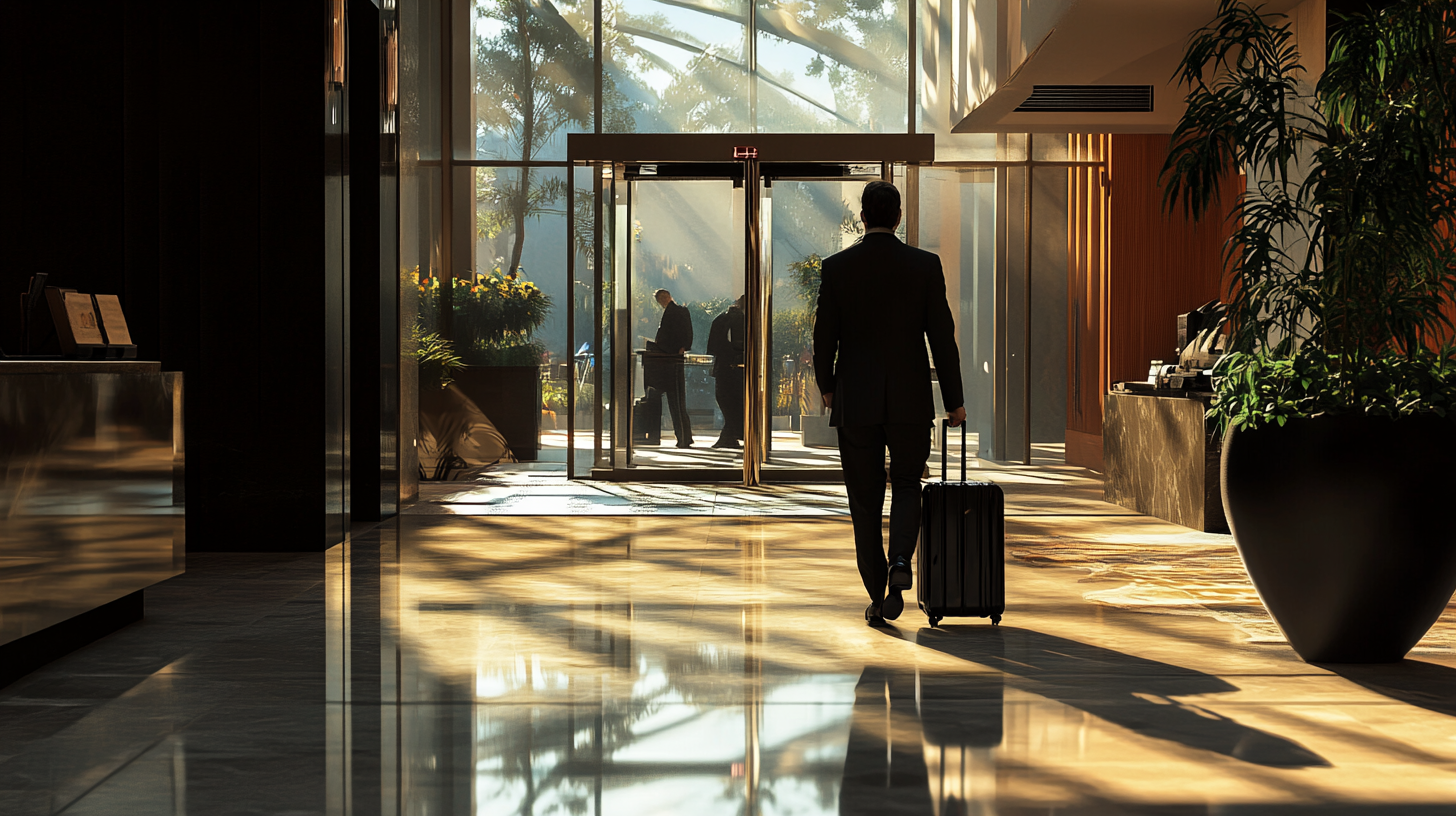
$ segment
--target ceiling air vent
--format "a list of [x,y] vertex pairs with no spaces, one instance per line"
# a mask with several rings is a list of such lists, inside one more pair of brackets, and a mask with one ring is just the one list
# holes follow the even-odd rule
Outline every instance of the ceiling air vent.
[[1151,85],[1036,85],[1028,98],[1014,110],[1018,112],[1153,112],[1153,89]]

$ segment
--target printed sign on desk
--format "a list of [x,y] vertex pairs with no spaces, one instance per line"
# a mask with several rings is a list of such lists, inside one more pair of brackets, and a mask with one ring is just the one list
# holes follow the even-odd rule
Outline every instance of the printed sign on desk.
[[69,292],[65,294],[65,307],[75,345],[103,345],[105,341],[98,323],[91,297],[83,293]]
[[65,356],[89,358],[93,350],[105,345],[96,317],[90,296],[78,293],[74,290],[46,287],[45,292],[60,349]]
[[93,296],[96,308],[96,312],[100,319],[101,328],[104,332],[107,343],[112,346],[132,344],[125,318],[118,296],[98,294]]

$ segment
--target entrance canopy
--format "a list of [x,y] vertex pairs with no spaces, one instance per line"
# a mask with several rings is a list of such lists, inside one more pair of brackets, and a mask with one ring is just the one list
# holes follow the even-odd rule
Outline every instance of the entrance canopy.
[[756,159],[762,162],[885,162],[918,165],[934,161],[934,136],[930,134],[784,134],[746,133],[742,134],[568,134],[567,139],[568,161],[572,163],[607,162],[691,162],[736,161],[735,148],[756,147]]

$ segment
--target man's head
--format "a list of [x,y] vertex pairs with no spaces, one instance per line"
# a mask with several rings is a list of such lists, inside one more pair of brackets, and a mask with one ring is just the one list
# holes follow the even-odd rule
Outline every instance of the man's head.
[[868,182],[863,190],[861,216],[866,228],[894,228],[898,225],[901,215],[901,200],[899,192],[891,183],[881,180]]
[[734,301],[733,306],[737,308],[742,309],[744,306],[746,295],[741,295]]
[[666,308],[667,305],[673,302],[673,299],[669,291],[665,289],[659,289],[655,292],[654,297],[659,306]]

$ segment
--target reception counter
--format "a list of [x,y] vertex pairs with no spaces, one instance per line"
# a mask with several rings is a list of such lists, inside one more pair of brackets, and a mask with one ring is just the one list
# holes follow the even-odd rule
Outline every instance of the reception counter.
[[181,374],[161,372],[159,363],[134,361],[0,361],[0,574],[0,686],[65,653],[141,617],[143,589],[184,571],[185,521],[180,493],[182,458],[181,410],[183,398]]
[[1206,415],[1211,395],[1143,394],[1110,392],[1105,396],[1103,437],[1105,471],[1104,500],[1199,531],[1224,532],[1228,529],[1222,506],[1219,478],[1220,444]]

